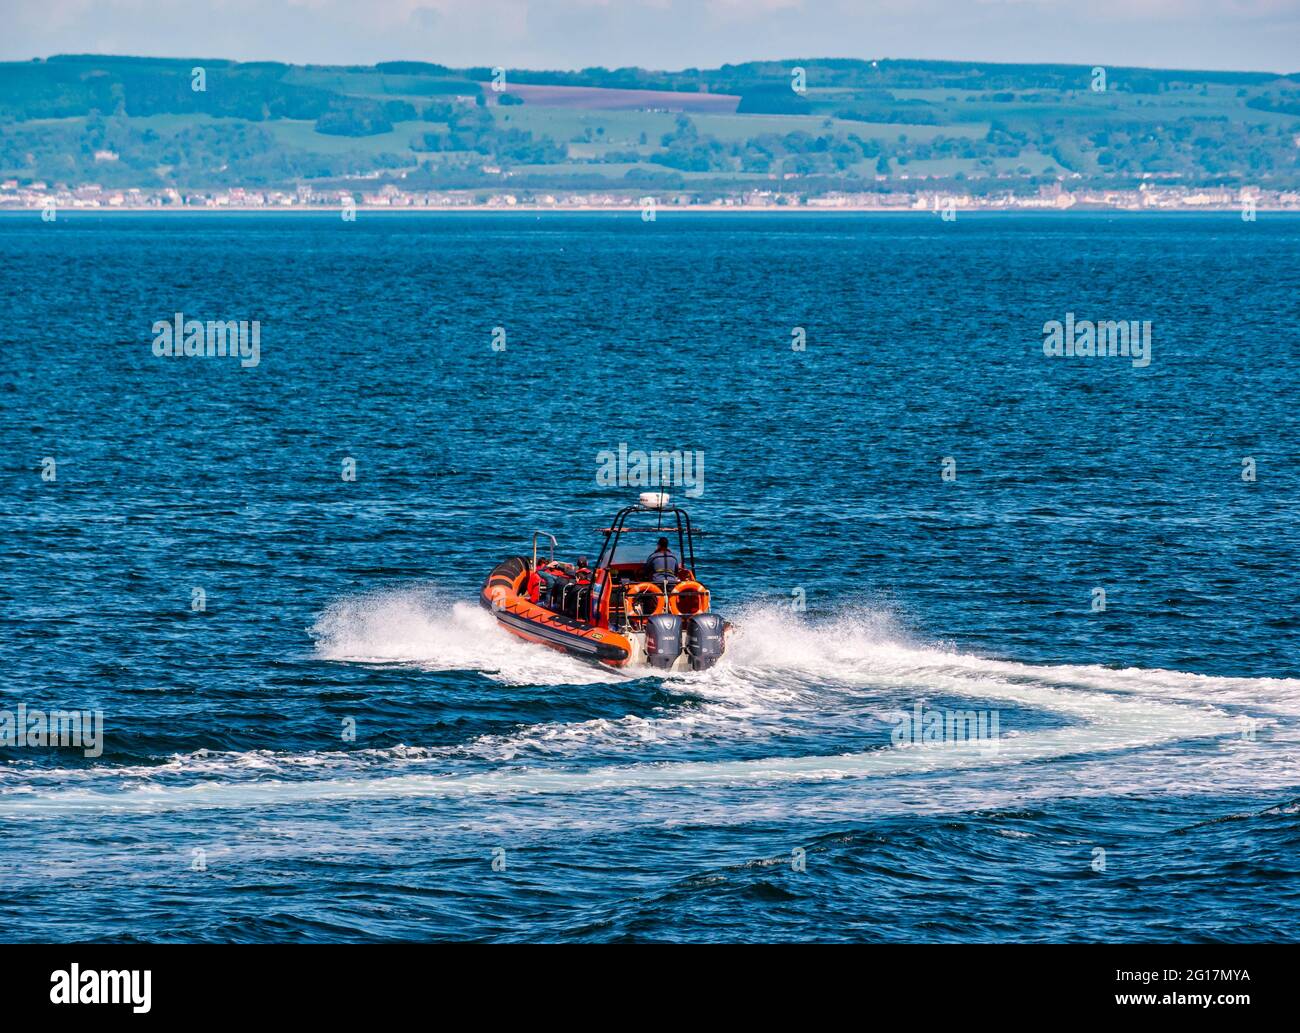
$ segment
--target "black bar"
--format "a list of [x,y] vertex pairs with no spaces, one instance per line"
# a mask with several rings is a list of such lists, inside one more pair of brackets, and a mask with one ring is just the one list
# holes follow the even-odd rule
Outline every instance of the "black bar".
[[[683,947],[671,958],[662,950],[649,969],[643,950],[596,945],[518,947],[507,952],[462,944],[396,945],[96,945],[12,945],[0,949],[5,988],[5,1020],[59,1018],[170,1022],[200,1018],[207,1024],[250,1017],[330,1020],[332,1029],[341,1021],[407,1013],[453,1015],[476,1000],[489,1003],[492,1025],[516,1007],[535,1013],[541,1001],[559,1004],[559,992],[587,1012],[597,1002],[664,1009],[681,1017],[687,1006],[695,1018],[721,1006],[729,1015],[786,1004],[808,1018],[853,1007],[862,1016],[914,1017],[928,1029],[937,1017],[977,1022],[1012,1019],[1065,1020],[1129,1016],[1140,1022],[1202,1014],[1220,1026],[1266,1015],[1290,1016],[1300,947],[1253,945],[904,945]],[[101,986],[94,972],[137,972],[137,988],[149,971],[148,1012],[136,1013],[134,1004],[53,1003],[50,995],[67,987],[75,964],[82,981]],[[702,972],[741,972],[752,966],[750,975],[711,995],[676,993],[628,984],[629,970],[654,983],[673,971],[698,987]],[[572,982],[573,964],[581,965],[582,980]]]

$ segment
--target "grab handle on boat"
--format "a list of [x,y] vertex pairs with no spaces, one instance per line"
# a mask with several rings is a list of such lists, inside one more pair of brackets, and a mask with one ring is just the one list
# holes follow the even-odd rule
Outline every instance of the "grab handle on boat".
[[536,571],[537,567],[538,537],[544,537],[550,539],[550,562],[554,562],[554,553],[557,546],[557,541],[555,536],[540,530],[534,532],[533,539],[533,562],[532,569]]

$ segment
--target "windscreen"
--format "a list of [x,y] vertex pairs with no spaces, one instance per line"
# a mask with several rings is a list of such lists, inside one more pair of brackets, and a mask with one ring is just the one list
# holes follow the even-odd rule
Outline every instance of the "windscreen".
[[[644,564],[656,547],[657,538],[648,536],[624,536],[619,542],[612,560],[612,564]],[[677,554],[675,535],[669,538],[671,550]]]
[[[644,564],[657,547],[659,534],[632,534],[621,537],[611,564]],[[685,563],[687,558],[683,555],[675,529],[664,536],[668,538],[670,551],[677,557],[679,563]]]

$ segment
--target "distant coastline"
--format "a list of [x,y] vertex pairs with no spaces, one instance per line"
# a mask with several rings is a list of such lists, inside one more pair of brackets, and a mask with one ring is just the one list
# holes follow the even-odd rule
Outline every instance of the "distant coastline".
[[[656,214],[763,214],[782,215],[861,214],[940,215],[934,209],[917,207],[850,205],[790,205],[784,206],[699,204],[663,206],[656,209]],[[368,214],[551,214],[640,213],[643,207],[635,204],[613,205],[574,205],[566,206],[465,204],[433,206],[355,206],[351,211]],[[1170,214],[1239,214],[1244,210],[1240,204],[1212,204],[1192,207],[1075,205],[1068,208],[1013,205],[987,205],[956,209],[961,215],[1046,213],[1055,214]],[[98,207],[76,206],[55,209],[61,214],[71,213],[240,214],[265,214],[342,215],[342,207],[242,205],[202,206],[119,205]],[[1279,205],[1259,204],[1254,207],[1254,212],[1276,214],[1300,214],[1300,204]],[[0,215],[41,215],[42,206],[0,207]]]
[[201,210],[612,211],[861,212],[930,211],[948,220],[963,212],[1045,210],[1172,211],[1300,211],[1300,113],[1295,74],[881,59],[799,59],[672,71],[594,68],[571,72],[445,66],[411,61],[335,67],[89,54],[1,64],[0,210]]
[[80,187],[70,189],[38,183],[20,186],[11,180],[0,187],[0,211],[266,212],[499,212],[641,212],[647,219],[671,212],[809,213],[822,212],[912,212],[954,219],[958,213],[1036,211],[1227,212],[1300,211],[1300,191],[1266,190],[1254,186],[1206,188],[1146,185],[1132,190],[1069,189],[1060,182],[1042,187],[1035,193],[960,194],[931,189],[893,190],[888,192],[838,191],[817,194],[760,190],[706,198],[678,191],[661,194],[606,191],[412,191],[389,185],[379,188],[313,188],[304,185],[294,190],[240,187],[204,190]]

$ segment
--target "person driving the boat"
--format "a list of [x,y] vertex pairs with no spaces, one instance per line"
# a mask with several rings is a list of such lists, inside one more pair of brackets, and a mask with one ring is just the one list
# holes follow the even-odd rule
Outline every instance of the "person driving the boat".
[[580,583],[590,583],[592,578],[592,574],[585,556],[580,556],[577,561],[577,565],[574,571],[574,579]]
[[660,537],[656,549],[646,561],[646,570],[651,580],[662,588],[670,580],[676,580],[679,567],[679,561],[675,554],[670,550],[667,537]]

